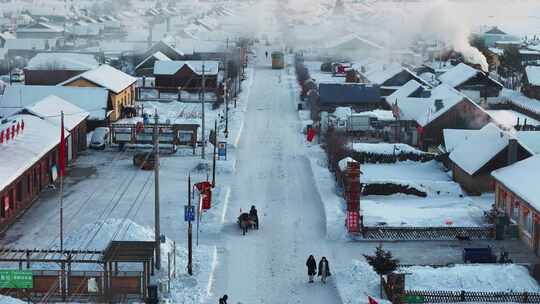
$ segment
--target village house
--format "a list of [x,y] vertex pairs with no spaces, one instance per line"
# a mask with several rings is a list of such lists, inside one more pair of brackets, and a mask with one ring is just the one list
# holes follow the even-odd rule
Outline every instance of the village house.
[[133,112],[135,95],[135,86],[137,79],[127,74],[108,65],[102,65],[97,68],[90,70],[58,84],[63,86],[82,87],[99,87],[107,89],[109,92],[109,101],[108,110],[111,111],[109,118],[110,121],[115,121],[125,116],[129,116]]
[[18,38],[14,39],[10,39],[5,41],[4,48],[8,50],[7,57],[11,59],[22,58],[30,59],[38,53],[46,51],[52,51],[60,46],[60,41],[56,39],[39,39],[33,38],[23,39]]
[[80,87],[54,86],[20,85],[18,86],[8,86],[5,90],[4,95],[0,96],[0,119],[13,115],[19,112],[25,108],[30,107],[41,100],[51,95],[54,95],[76,106],[89,113],[88,120],[88,129],[93,129],[98,126],[102,126],[106,124],[110,113],[108,109],[109,99],[109,95],[106,89],[98,87]]
[[167,91],[178,92],[179,90],[191,92],[195,93],[200,91],[202,87],[203,66],[204,66],[205,88],[209,93],[213,92],[216,96],[220,95],[218,91],[220,87],[222,79],[222,75],[220,75],[219,65],[219,61],[156,61],[154,66],[155,86],[161,90]]
[[142,57],[142,59],[144,59],[148,58],[157,53],[161,53],[171,60],[182,60],[184,55],[185,54],[181,51],[175,48],[174,44],[163,40],[162,40],[151,46],[148,50],[145,51]]
[[75,53],[56,53],[39,53],[30,60],[24,69],[26,85],[55,85],[67,80],[86,71],[97,68],[100,65],[93,55],[89,54]]
[[135,66],[135,75],[141,77],[146,77],[153,76],[154,74],[154,66],[156,61],[171,61],[171,59],[164,54],[159,51],[147,57]]
[[3,48],[7,40],[16,39],[15,35],[13,33],[9,32],[0,32],[0,48]]
[[[404,97],[389,97],[386,101],[393,111],[396,119],[395,125],[392,130],[392,137],[397,141],[424,148],[435,147],[435,148],[443,142],[443,129],[452,128],[475,129],[479,129],[491,121],[490,116],[479,106],[464,95],[449,86],[443,84],[430,90],[415,91],[411,94],[403,94]],[[398,96],[402,93],[398,91]]]
[[525,68],[525,72],[522,79],[522,86],[521,90],[525,96],[536,99],[540,100],[540,66],[528,66]]
[[51,95],[23,109],[21,113],[33,115],[50,122],[59,127],[61,126],[61,112],[64,112],[64,127],[66,131],[67,161],[70,161],[76,158],[80,152],[86,150],[87,146],[87,120],[89,113],[59,97]]
[[[448,129],[444,130],[445,138],[445,142],[449,144],[451,151],[449,155],[450,167],[454,181],[458,182],[469,194],[478,194],[494,191],[494,185],[491,173],[493,171],[534,155],[533,151],[519,141],[519,139],[498,128],[495,124],[490,123],[479,130],[472,131],[466,130],[454,130]],[[452,138],[455,139],[461,137],[458,143],[450,143]],[[462,136],[454,136],[459,133]],[[540,141],[540,135],[536,138]],[[450,138],[446,139],[447,134]]]
[[510,35],[506,33],[500,29],[498,27],[494,26],[483,34],[482,37],[487,48],[488,47],[493,47],[495,46],[497,42],[510,41],[515,41],[519,40],[519,38],[512,35]]
[[511,223],[518,226],[519,237],[527,246],[533,250],[536,255],[540,255],[540,188],[537,183],[540,178],[540,156],[539,154],[506,167],[493,171],[492,175],[495,181],[495,206],[506,214],[511,219]]
[[42,22],[37,22],[21,28],[16,29],[16,34],[17,38],[28,39],[52,39],[59,38],[63,37],[64,33],[64,29],[60,27],[49,24]]
[[464,94],[472,100],[478,103],[489,98],[495,98],[499,96],[503,87],[500,83],[491,78],[487,73],[472,67],[464,63],[460,63],[443,74],[439,76],[439,80],[443,83],[456,89]]
[[344,57],[352,59],[356,59],[368,57],[375,55],[382,51],[383,47],[376,43],[365,38],[363,38],[355,34],[351,34],[341,37],[337,38],[333,37],[329,39],[323,48],[323,52],[328,55]]
[[358,112],[374,110],[380,107],[381,103],[381,98],[379,88],[378,86],[369,84],[353,83],[320,83],[318,86],[318,90],[311,90],[308,98],[311,108],[312,120],[319,120],[319,116],[320,112],[333,112],[339,107],[349,107]]
[[33,115],[26,115],[22,114],[9,117],[0,121],[0,157],[5,160],[0,171],[0,229],[5,229],[38,198],[39,193],[49,185],[53,183],[53,178],[57,177],[58,152],[60,141],[60,127]]
[[378,69],[373,70],[365,74],[365,78],[370,82],[379,86],[380,88],[382,98],[389,96],[412,79],[430,88],[430,85],[412,71],[408,69],[403,67],[399,64],[391,64],[387,66],[385,65]]

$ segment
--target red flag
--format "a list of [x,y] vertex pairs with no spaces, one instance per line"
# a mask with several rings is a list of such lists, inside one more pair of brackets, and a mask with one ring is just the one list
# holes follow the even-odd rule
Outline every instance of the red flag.
[[64,124],[64,120],[63,111],[61,114],[61,133],[60,137],[59,158],[59,176],[64,176],[65,166],[65,143]]
[[307,141],[311,142],[313,139],[315,135],[315,133],[313,129],[314,128],[309,128],[307,132]]
[[370,296],[368,296],[368,304],[378,304],[378,302]]

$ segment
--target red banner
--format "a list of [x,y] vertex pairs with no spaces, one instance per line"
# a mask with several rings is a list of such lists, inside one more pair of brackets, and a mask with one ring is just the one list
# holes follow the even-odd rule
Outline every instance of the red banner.
[[313,128],[309,128],[307,132],[307,140],[308,142],[312,142],[313,139],[315,135],[315,130],[314,132]]

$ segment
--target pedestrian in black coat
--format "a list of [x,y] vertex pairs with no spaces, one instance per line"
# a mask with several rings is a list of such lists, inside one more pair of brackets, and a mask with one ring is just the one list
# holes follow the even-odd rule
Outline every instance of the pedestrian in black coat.
[[229,296],[225,295],[223,297],[219,299],[219,304],[227,304],[227,301],[228,297]]
[[307,261],[306,260],[306,265],[308,269],[309,284],[314,282],[313,280],[314,276],[317,272],[317,264],[315,259],[313,255],[310,255]]
[[255,223],[255,229],[259,230],[259,222],[257,210],[254,205],[252,205],[250,210],[249,214],[252,219],[254,219]]
[[323,256],[320,262],[319,261],[318,276],[321,276],[321,281],[324,283],[326,283],[326,277],[331,276],[328,260],[324,257]]

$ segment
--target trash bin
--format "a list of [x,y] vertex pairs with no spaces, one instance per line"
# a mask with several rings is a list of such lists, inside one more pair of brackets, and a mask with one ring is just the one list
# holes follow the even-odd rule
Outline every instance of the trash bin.
[[156,285],[149,285],[147,288],[148,292],[147,293],[147,297],[145,303],[148,304],[158,304],[158,286]]

